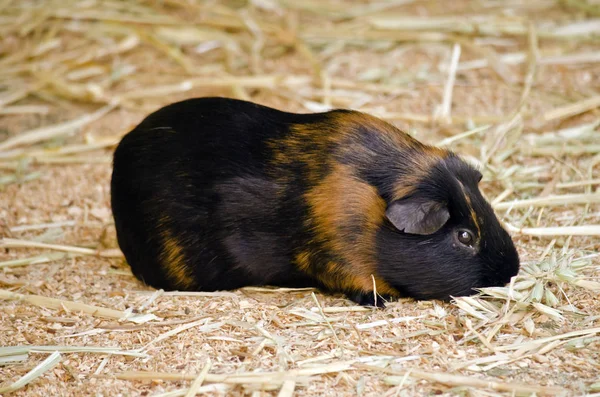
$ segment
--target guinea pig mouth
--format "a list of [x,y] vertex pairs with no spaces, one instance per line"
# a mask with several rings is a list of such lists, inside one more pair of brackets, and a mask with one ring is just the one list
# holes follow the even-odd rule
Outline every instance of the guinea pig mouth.
[[407,291],[408,295],[418,300],[428,300],[435,299],[446,302],[450,301],[455,297],[463,297],[475,295],[479,293],[479,289],[491,287],[500,287],[504,286],[510,282],[510,277],[507,279],[506,277],[502,278],[498,277],[499,278],[483,278],[469,286],[459,285],[450,286],[443,290],[433,290],[429,291],[423,290],[415,290]]
[[482,281],[481,286],[477,286],[477,288],[498,287],[502,287],[506,285],[510,282],[512,276],[508,275],[502,275],[502,277],[492,278],[484,278]]
[[475,294],[479,291],[475,290],[480,286],[448,286],[443,289],[434,289],[428,290],[424,289],[404,288],[395,288],[400,292],[402,296],[410,297],[417,300],[439,300],[445,302],[452,301],[453,297],[470,296]]

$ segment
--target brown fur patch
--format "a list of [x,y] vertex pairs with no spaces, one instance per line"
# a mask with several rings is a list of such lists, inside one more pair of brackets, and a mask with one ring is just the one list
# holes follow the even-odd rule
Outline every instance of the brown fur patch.
[[[342,263],[331,262],[319,268],[313,265],[312,252],[304,251],[296,256],[295,261],[298,269],[309,273],[333,290],[353,290],[367,292],[373,291],[373,275],[379,293],[398,296],[398,292],[376,275],[375,234],[385,218],[386,204],[374,187],[356,177],[351,166],[337,163],[333,159],[332,150],[347,152],[366,163],[371,162],[374,154],[350,139],[362,127],[374,132],[393,149],[390,154],[411,150],[410,164],[402,164],[412,171],[394,184],[393,199],[400,199],[410,194],[421,180],[425,178],[434,165],[449,154],[447,150],[425,145],[387,122],[370,115],[359,112],[331,112],[322,122],[292,125],[287,137],[269,143],[274,155],[274,170],[286,169],[286,165],[304,164],[306,175],[306,181],[310,187],[305,198],[311,209],[310,226],[316,233],[316,242],[338,257],[343,258]],[[274,176],[282,186],[291,182],[293,175],[283,172]]]
[[467,193],[465,188],[462,182],[458,181],[468,207],[469,208],[470,216],[476,228],[477,232],[477,235],[478,241],[481,237],[481,232],[479,223],[477,215],[473,208],[471,200],[468,194]]
[[340,164],[336,164],[333,171],[318,185],[305,195],[310,206],[315,223],[314,227],[322,244],[344,259],[345,265],[333,262],[328,263],[323,273],[314,275],[329,288],[346,290],[373,291],[373,284],[371,275],[375,276],[378,292],[396,295],[396,291],[376,275],[375,250],[375,233],[383,221],[386,205],[374,187],[354,177],[350,168]]
[[299,270],[305,271],[309,271],[310,269],[310,252],[304,251],[303,251],[298,254],[297,254],[295,258],[295,262]]
[[165,215],[161,220],[160,232],[159,233],[161,238],[162,246],[161,258],[162,266],[168,278],[170,278],[177,287],[178,288],[186,290],[191,289],[195,283],[188,266],[181,246],[179,242],[172,234],[170,230],[166,225],[169,220]]
[[[401,151],[409,149],[418,149],[411,152],[412,156],[406,166],[411,169],[411,174],[402,176],[402,179],[397,181],[394,187],[394,199],[397,200],[407,196],[414,191],[415,187],[422,179],[426,177],[433,166],[449,155],[449,151],[438,147],[426,145],[400,130],[391,124],[376,117],[363,113],[357,112],[353,112],[348,114],[336,114],[333,118],[336,123],[340,125],[340,130],[345,131],[340,137],[344,137],[359,125],[366,128],[379,132],[382,138],[389,140],[390,145]],[[361,148],[350,148],[347,150],[361,150]]]

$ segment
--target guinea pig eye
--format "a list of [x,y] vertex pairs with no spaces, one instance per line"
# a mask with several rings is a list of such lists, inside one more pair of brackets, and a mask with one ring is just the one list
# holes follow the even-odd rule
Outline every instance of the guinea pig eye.
[[462,229],[457,232],[457,237],[459,242],[463,244],[468,246],[472,246],[474,242],[474,238],[473,234],[469,231],[464,229]]

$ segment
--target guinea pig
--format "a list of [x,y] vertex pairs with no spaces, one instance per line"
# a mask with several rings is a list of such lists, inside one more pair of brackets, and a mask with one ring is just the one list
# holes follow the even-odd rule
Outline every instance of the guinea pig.
[[111,187],[111,201],[118,243],[135,276],[148,285],[168,290],[213,291],[255,286],[315,287],[329,293],[342,293],[360,305],[384,307],[384,300],[396,297],[411,297],[418,300],[441,299],[475,294],[474,288],[505,285],[520,269],[516,248],[477,186],[483,175],[453,152],[424,144],[380,119],[358,111],[340,110],[306,114],[284,112],[247,101],[216,97],[190,99],[170,104],[149,115],[120,141],[114,153]]

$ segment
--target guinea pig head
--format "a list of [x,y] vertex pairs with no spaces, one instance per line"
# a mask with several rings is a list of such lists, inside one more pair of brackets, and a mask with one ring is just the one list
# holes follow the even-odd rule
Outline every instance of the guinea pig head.
[[448,299],[452,296],[472,295],[476,288],[505,285],[519,271],[519,257],[511,238],[499,222],[490,205],[481,194],[478,184],[481,179],[481,173],[452,153],[436,163],[406,196],[392,200],[387,205],[385,220],[377,233],[378,274],[402,294],[419,299]]

